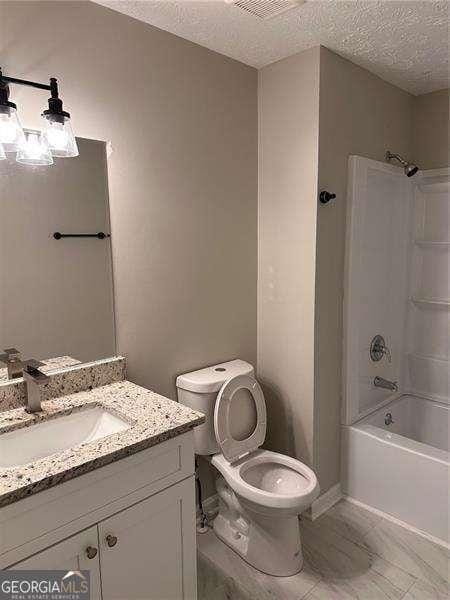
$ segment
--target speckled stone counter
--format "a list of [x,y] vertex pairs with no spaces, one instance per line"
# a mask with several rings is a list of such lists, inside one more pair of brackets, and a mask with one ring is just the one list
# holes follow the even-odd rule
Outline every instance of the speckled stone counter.
[[[126,362],[124,357],[119,356],[99,360],[89,363],[81,363],[58,369],[52,369],[50,373],[50,382],[41,386],[41,394],[42,400],[47,400],[102,386],[124,380],[126,375]],[[26,396],[26,386],[22,377],[14,380],[0,381],[0,412],[20,407],[25,404]]]
[[[73,358],[69,356],[62,356],[60,357],[49,358],[41,361],[45,364],[40,369],[45,373],[50,373],[50,372],[79,364],[81,364],[80,360]],[[8,377],[7,368],[0,368],[0,382],[14,382],[14,380],[9,380]]]
[[24,407],[0,412],[0,435],[20,428],[34,425],[44,420],[53,419],[78,411],[101,407],[131,424],[127,430],[93,441],[79,445],[28,464],[11,468],[0,468],[0,508],[26,497],[150,447],[181,434],[205,421],[204,415],[128,381],[120,381],[100,387],[45,401],[42,405],[43,411],[32,415],[25,412]]

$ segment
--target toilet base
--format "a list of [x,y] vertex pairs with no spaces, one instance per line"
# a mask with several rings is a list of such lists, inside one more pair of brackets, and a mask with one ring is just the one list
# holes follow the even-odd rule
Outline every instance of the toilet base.
[[217,482],[217,489],[219,497],[219,512],[214,521],[214,531],[218,538],[232,549],[248,563],[259,571],[275,576],[293,576],[302,569],[303,564],[298,515],[279,516],[275,509],[272,515],[262,515],[246,508],[241,504],[233,490],[220,477]]

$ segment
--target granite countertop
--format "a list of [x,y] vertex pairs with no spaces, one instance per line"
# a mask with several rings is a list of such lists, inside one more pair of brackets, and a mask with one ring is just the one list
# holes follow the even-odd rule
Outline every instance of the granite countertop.
[[[61,369],[82,363],[80,360],[73,358],[69,356],[62,356],[42,360],[44,366],[40,368],[44,373],[49,373],[54,370]],[[0,382],[16,381],[8,379],[7,367],[3,368],[0,368]]]
[[87,442],[28,464],[7,468],[0,467],[0,507],[4,506],[98,468],[179,435],[204,422],[204,415],[128,381],[121,381],[114,383],[42,402],[43,411],[32,415],[25,412],[24,407],[0,412],[0,435],[47,420],[94,407],[100,407],[130,423],[130,427],[125,430],[91,442]]

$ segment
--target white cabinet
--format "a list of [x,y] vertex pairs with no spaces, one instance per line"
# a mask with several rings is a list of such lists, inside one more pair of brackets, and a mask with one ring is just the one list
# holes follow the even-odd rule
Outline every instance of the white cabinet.
[[[190,432],[150,449],[41,493],[0,510],[0,568],[25,569],[90,570],[91,600],[196,600],[196,567],[195,500],[192,433]],[[50,524],[43,529],[43,522]]]
[[191,478],[105,520],[98,525],[100,544],[100,554],[103,600],[162,600],[177,600],[192,599],[196,598],[195,581],[195,562],[196,558],[195,545],[194,500],[193,478]]
[[98,548],[98,531],[96,525],[67,539],[49,548],[44,550],[10,568],[22,570],[69,570],[73,571],[90,570],[90,578],[91,600],[101,600],[100,587],[100,568]]

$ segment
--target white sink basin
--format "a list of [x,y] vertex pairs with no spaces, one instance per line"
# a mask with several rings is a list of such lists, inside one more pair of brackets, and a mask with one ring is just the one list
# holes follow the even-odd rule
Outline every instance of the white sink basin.
[[124,430],[130,427],[129,423],[99,407],[95,407],[39,423],[0,435],[0,467],[7,468],[26,464],[84,443],[93,441]]

